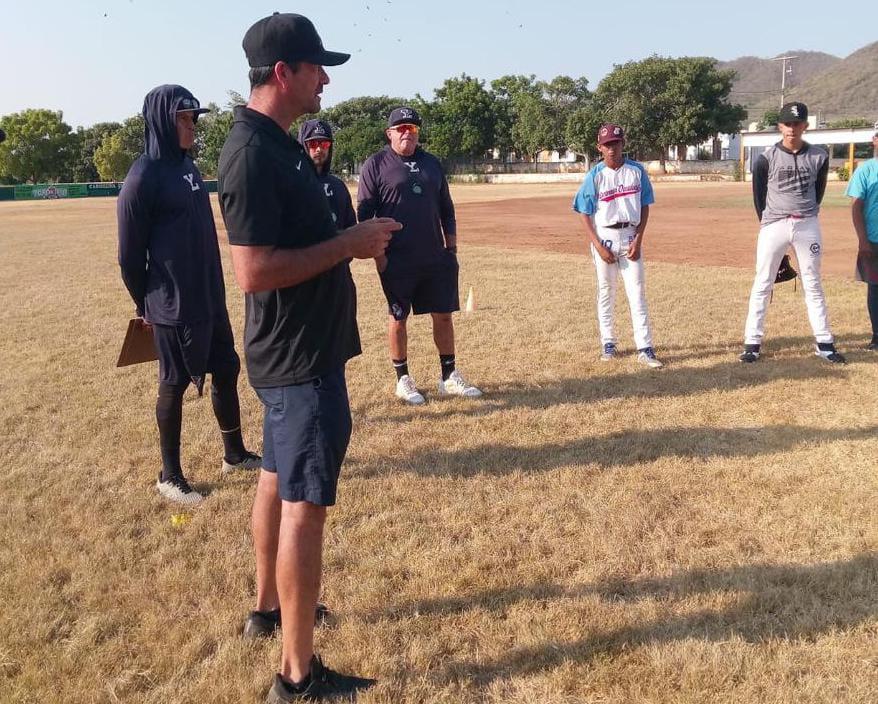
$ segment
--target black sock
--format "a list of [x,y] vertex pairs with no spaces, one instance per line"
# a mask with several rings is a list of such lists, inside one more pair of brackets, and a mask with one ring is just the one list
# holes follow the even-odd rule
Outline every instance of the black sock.
[[834,343],[817,343],[818,350],[824,352],[829,352],[834,351]]
[[398,380],[404,376],[409,374],[407,362],[407,357],[399,360],[394,359],[392,361]]
[[211,393],[211,398],[214,414],[220,427],[224,450],[224,459],[232,464],[242,461],[246,452],[243,441],[240,424],[240,408],[237,390],[237,371],[231,374],[213,375]]
[[156,407],[156,417],[159,433],[162,462],[162,481],[166,481],[173,476],[182,476],[182,471],[180,460],[180,440],[182,420],[182,406],[184,393],[188,385],[175,385],[160,382]]
[[445,354],[447,355],[439,354],[441,371],[443,381],[446,381],[455,369],[455,354]]

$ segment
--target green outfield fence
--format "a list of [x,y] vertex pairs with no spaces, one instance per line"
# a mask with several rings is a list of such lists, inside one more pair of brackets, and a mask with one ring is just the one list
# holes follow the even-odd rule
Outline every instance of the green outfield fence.
[[[0,201],[19,200],[48,200],[72,198],[117,196],[122,186],[122,182],[107,182],[103,183],[42,184],[30,185],[0,186]],[[204,180],[207,192],[214,194],[217,190],[217,180]]]

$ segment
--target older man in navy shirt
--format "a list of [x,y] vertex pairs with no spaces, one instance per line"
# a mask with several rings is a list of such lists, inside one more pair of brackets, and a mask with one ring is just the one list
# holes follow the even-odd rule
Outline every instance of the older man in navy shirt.
[[481,391],[467,382],[455,367],[455,346],[452,313],[459,310],[456,218],[447,181],[439,160],[419,146],[420,116],[412,107],[398,107],[391,112],[385,132],[389,144],[368,159],[361,170],[358,191],[358,217],[361,222],[372,217],[390,217],[403,224],[403,229],[395,235],[385,254],[376,261],[389,312],[389,347],[397,377],[396,396],[410,404],[420,405],[426,402],[408,371],[407,356],[407,318],[412,310],[417,314],[431,313],[434,341],[439,352],[441,372],[438,388],[439,395],[454,395],[472,398],[482,396]]

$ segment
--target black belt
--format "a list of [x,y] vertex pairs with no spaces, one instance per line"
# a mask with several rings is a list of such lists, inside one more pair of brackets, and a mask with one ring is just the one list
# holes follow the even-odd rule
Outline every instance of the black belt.
[[621,229],[634,226],[633,223],[627,222],[620,222],[612,224],[605,226],[611,229]]

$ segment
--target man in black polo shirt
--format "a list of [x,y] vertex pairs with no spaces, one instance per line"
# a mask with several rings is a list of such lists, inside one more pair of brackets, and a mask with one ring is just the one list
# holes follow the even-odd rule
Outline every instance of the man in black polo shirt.
[[440,359],[439,394],[475,398],[482,395],[481,391],[467,382],[456,368],[452,312],[459,310],[456,218],[447,181],[438,158],[419,147],[420,115],[411,107],[398,107],[390,113],[386,135],[389,144],[368,159],[361,170],[358,191],[358,218],[362,222],[377,215],[391,217],[403,224],[403,228],[394,238],[385,255],[376,261],[389,312],[389,344],[392,362],[397,375],[396,396],[413,405],[425,404],[425,400],[409,373],[407,361],[407,319],[412,309],[415,314],[431,313],[433,335]]
[[350,55],[326,51],[311,21],[299,15],[276,13],[253,24],[242,41],[250,69],[251,95],[246,107],[235,108],[234,122],[219,161],[219,193],[237,281],[246,293],[245,349],[249,378],[264,406],[264,459],[252,512],[257,584],[256,607],[244,630],[258,633],[265,624],[282,624],[283,640],[281,664],[267,701],[280,702],[321,699],[369,686],[373,681],[342,675],[324,667],[313,651],[314,614],[320,587],[323,531],[327,506],[335,504],[337,480],[352,428],[344,374],[345,361],[360,353],[355,292],[347,260],[381,256],[398,224],[385,217],[338,232],[311,159],[287,131],[298,116],[319,111],[322,88],[329,80],[322,66],[343,64]]

